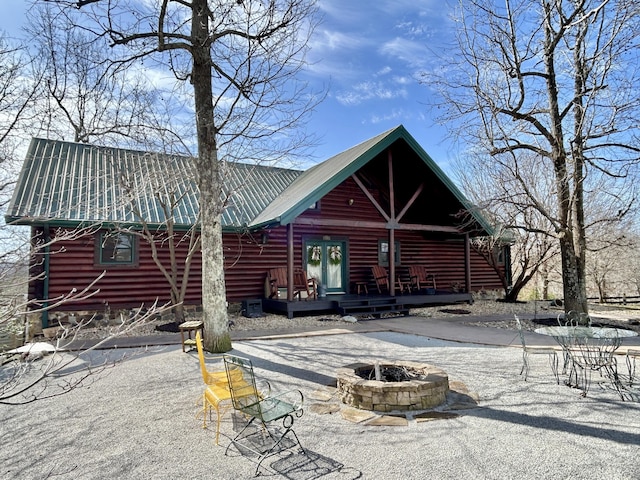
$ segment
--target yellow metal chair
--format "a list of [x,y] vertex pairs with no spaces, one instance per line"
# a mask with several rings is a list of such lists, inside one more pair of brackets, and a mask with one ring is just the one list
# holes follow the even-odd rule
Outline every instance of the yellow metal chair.
[[[225,370],[219,371],[213,371],[207,370],[204,357],[200,332],[197,332],[195,340],[203,379],[206,386],[203,395],[203,428],[206,428],[206,423],[207,415],[213,408],[216,412],[216,445],[219,445],[219,434],[221,418],[231,406],[231,396]],[[228,402],[229,406],[220,406],[224,402]]]

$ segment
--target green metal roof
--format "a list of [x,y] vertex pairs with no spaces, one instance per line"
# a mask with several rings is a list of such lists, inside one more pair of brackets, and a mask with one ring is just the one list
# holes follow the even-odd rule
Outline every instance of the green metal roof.
[[[140,224],[140,215],[151,225],[161,225],[167,220],[158,197],[168,199],[171,194],[179,199],[173,212],[176,225],[193,226],[198,214],[198,193],[193,162],[190,157],[145,152],[34,138],[31,143],[6,215],[7,223],[38,224],[46,223],[62,225],[92,222]],[[302,172],[294,170],[254,165],[230,163],[225,165],[223,194],[228,203],[223,215],[223,228],[237,228],[246,225]]]
[[[151,225],[161,225],[167,220],[155,192],[163,192],[165,197],[172,193],[182,198],[173,212],[176,225],[193,226],[198,213],[198,193],[193,162],[190,157],[161,154],[34,138],[31,144],[6,215],[7,223],[69,225],[90,222],[140,224],[138,212]],[[272,225],[286,225],[358,170],[398,141],[404,141],[446,187],[488,234],[492,228],[403,126],[398,126],[357,145],[303,172],[295,170],[236,163],[225,164],[223,195],[228,205],[223,214],[223,229],[248,228],[255,229]]]

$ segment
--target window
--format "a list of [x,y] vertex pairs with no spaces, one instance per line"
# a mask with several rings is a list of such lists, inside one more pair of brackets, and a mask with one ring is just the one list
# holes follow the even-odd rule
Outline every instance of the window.
[[[378,240],[378,264],[381,266],[389,266],[389,244],[388,240]],[[396,241],[395,244],[395,264],[400,266],[400,243]]]
[[101,232],[98,236],[99,241],[96,249],[98,265],[134,265],[136,260],[135,251],[135,239],[133,234],[106,232]]

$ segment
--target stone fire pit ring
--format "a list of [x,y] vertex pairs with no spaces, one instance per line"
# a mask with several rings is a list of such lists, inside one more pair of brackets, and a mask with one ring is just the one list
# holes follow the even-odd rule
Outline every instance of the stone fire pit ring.
[[358,372],[374,368],[374,363],[357,363],[344,366],[337,370],[337,388],[342,402],[353,407],[364,410],[384,412],[425,410],[433,408],[445,403],[447,393],[449,389],[448,375],[441,369],[431,365],[417,362],[405,361],[380,361],[379,365],[381,369],[393,367],[405,368],[414,374],[411,379],[404,381],[383,381],[363,379]]

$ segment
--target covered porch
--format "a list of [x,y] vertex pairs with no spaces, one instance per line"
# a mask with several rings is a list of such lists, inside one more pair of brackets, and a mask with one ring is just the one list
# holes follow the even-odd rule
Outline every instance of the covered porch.
[[289,319],[297,316],[320,314],[361,315],[371,315],[375,317],[385,314],[408,315],[409,309],[425,306],[434,306],[466,303],[470,304],[474,302],[471,293],[462,293],[443,291],[436,291],[435,294],[412,293],[392,296],[383,294],[371,293],[359,295],[351,294],[329,295],[315,299],[297,299],[291,300],[275,298],[262,298],[262,309],[267,312],[286,315]]

